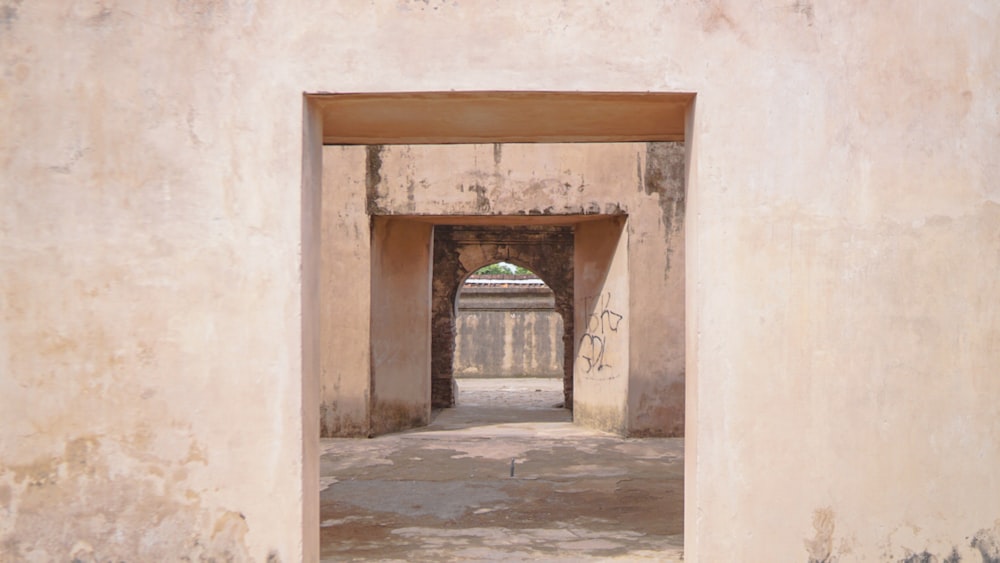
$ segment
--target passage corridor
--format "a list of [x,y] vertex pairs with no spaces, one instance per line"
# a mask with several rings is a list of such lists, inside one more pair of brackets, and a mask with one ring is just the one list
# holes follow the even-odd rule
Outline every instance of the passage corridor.
[[573,426],[569,411],[555,406],[563,399],[561,379],[459,379],[458,407],[435,412],[430,427],[366,440],[323,439],[321,466],[321,539],[323,561],[551,561],[616,560],[681,561],[683,528],[683,439],[626,439]]

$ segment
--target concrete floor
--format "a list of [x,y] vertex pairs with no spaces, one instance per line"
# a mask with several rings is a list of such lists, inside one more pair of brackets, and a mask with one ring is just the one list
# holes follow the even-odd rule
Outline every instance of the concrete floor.
[[321,463],[321,539],[323,561],[681,561],[683,525],[683,439],[626,439],[573,426],[569,411],[556,407],[562,396],[560,379],[460,379],[457,407],[436,412],[431,425],[423,429],[365,440],[324,439]]

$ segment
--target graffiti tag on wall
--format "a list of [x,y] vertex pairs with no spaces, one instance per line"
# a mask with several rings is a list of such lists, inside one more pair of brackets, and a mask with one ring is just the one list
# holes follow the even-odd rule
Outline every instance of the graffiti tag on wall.
[[582,360],[581,366],[585,373],[599,372],[605,368],[611,367],[607,360],[608,339],[610,335],[617,332],[623,317],[610,308],[611,298],[611,293],[607,292],[595,297],[583,298],[584,311],[589,311],[585,324],[587,329],[578,342],[579,355]]

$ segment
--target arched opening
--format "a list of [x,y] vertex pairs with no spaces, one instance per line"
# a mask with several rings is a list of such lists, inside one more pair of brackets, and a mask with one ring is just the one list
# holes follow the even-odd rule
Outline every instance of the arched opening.
[[461,281],[454,303],[455,341],[452,368],[458,394],[456,405],[492,408],[547,409],[564,407],[564,322],[555,305],[555,294],[542,278],[523,265],[502,261],[492,263],[476,270]]
[[[551,353],[561,349],[562,401],[551,401],[552,405],[562,403],[569,409],[573,408],[574,323],[573,276],[573,226],[527,224],[505,225],[440,224],[435,226],[433,237],[432,358],[432,406],[437,409],[456,406],[458,392],[454,369],[457,364],[463,367],[464,375],[474,375],[476,370],[483,371],[484,361],[470,367],[454,361],[457,340],[462,338],[456,328],[459,296],[471,275],[486,266],[515,275],[517,266],[534,273],[544,282],[551,294],[542,289],[542,298],[551,296],[552,310],[561,318],[562,340],[546,350]],[[510,339],[507,357],[508,370],[501,375],[517,375],[512,371],[524,345]],[[517,318],[503,322],[503,315],[493,311],[479,316],[490,316],[501,336],[505,327],[515,330]],[[502,336],[495,342],[500,342],[501,349],[492,351],[500,362],[504,362]],[[462,350],[463,357],[467,360],[475,358],[466,350]],[[481,305],[489,299],[478,299]],[[500,263],[512,266],[491,266]],[[544,345],[536,340],[536,346]],[[475,352],[482,355],[488,351]]]

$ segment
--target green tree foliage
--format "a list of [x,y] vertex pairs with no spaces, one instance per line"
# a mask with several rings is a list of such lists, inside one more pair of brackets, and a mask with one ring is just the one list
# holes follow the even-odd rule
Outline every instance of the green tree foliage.
[[474,272],[475,275],[509,275],[513,274],[518,275],[533,275],[535,274],[526,268],[503,262],[490,264]]

